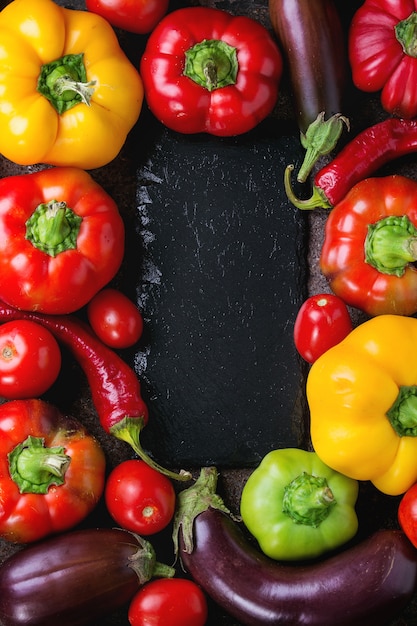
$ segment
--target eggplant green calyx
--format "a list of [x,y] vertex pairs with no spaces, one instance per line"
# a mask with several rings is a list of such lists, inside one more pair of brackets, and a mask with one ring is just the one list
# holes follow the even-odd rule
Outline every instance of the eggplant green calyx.
[[387,412],[387,416],[394,430],[399,436],[416,437],[417,435],[417,386],[413,385],[411,386],[400,386],[398,395],[393,405]]
[[157,561],[155,551],[151,543],[138,535],[134,533],[132,533],[140,546],[137,551],[129,560],[129,567],[134,570],[134,571],[137,576],[140,587],[150,580],[155,577],[166,578],[172,578],[176,573],[173,567]]
[[192,47],[185,52],[185,62],[184,75],[209,91],[235,84],[236,82],[238,70],[238,62],[236,49],[225,42],[221,40],[203,40]]
[[54,485],[59,486],[65,482],[65,474],[71,461],[71,457],[65,454],[65,447],[55,447],[49,448],[45,447],[43,438],[30,436],[25,441],[19,444],[8,454],[9,467],[10,475],[19,488],[20,493],[27,493],[46,494],[50,486]]
[[401,45],[405,54],[415,58],[417,57],[417,12],[413,11],[409,16],[409,17],[397,23],[395,27],[395,34],[397,39]]
[[79,216],[63,202],[52,200],[51,202],[39,204],[35,210],[26,222],[26,239],[30,241],[35,247],[53,257],[67,250],[76,249],[78,236],[82,221],[82,217]]
[[176,512],[174,518],[172,535],[174,547],[175,555],[178,555],[178,545],[179,533],[181,529],[186,553],[190,554],[193,550],[193,527],[194,519],[200,514],[210,508],[218,509],[231,516],[231,513],[224,503],[222,499],[216,492],[217,487],[218,473],[216,467],[202,467],[199,477],[192,486],[180,492],[177,497],[177,503]]
[[334,496],[325,478],[316,476],[303,472],[288,484],[284,487],[283,504],[283,513],[287,515],[296,523],[316,527],[327,518],[332,508],[336,503]]
[[317,117],[308,127],[305,134],[301,132],[300,137],[302,146],[306,149],[306,153],[297,177],[298,182],[305,182],[318,159],[322,156],[329,154],[335,147],[342,133],[344,126],[350,131],[350,122],[346,117],[339,113],[333,115],[329,119],[325,120],[325,113],[323,110]]
[[93,94],[96,81],[88,81],[83,57],[83,53],[66,55],[49,63],[42,65],[37,85],[38,92],[48,99],[57,112],[61,114],[67,111],[81,102],[89,106]]
[[377,222],[368,226],[368,232],[365,241],[365,261],[381,273],[401,277],[404,273],[408,264],[417,261],[417,229],[408,217],[409,216],[389,216],[380,220]]
[[304,200],[297,197],[292,189],[291,176],[295,166],[291,164],[286,167],[284,174],[284,187],[288,198],[295,207],[302,210],[312,210],[318,208],[331,209],[333,207],[319,187],[314,186],[311,197]]

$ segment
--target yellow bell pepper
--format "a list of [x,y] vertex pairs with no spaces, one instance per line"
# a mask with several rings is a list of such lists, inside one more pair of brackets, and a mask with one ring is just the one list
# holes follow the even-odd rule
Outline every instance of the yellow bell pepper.
[[330,467],[352,478],[359,480],[369,480],[382,492],[389,495],[399,495],[405,492],[417,479],[417,318],[393,315],[380,315],[365,322],[357,327],[340,343],[323,354],[311,367],[307,380],[307,398],[310,411],[312,444],[318,456]]
[[51,0],[14,0],[0,12],[0,152],[8,159],[20,165],[46,164],[78,167],[85,169],[98,168],[108,163],[118,155],[128,134],[140,115],[143,99],[143,88],[140,75],[120,47],[115,32],[104,18],[91,12],[60,7]]

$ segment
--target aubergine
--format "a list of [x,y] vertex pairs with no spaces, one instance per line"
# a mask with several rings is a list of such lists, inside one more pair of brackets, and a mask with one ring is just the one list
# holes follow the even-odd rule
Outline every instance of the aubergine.
[[344,125],[349,128],[349,121],[343,114],[343,103],[348,77],[348,65],[346,39],[340,16],[333,0],[269,0],[269,12],[270,20],[287,64],[295,118],[301,133],[301,142],[307,151],[305,160],[298,175],[298,180],[304,182],[318,158],[332,151],[340,138]]
[[154,576],[174,576],[175,570],[171,567],[157,562],[151,544],[131,532],[118,529],[97,528],[74,531],[53,537],[24,548],[7,559],[0,568],[0,623],[4,626],[79,626],[88,624],[124,606],[143,585]]
[[204,468],[194,486],[179,494],[179,505],[174,524],[174,544],[183,566],[212,599],[232,616],[247,626],[277,625],[342,626],[382,626],[395,617],[411,600],[417,585],[417,551],[401,530],[380,530],[361,542],[324,560],[309,564],[285,565],[268,558],[246,536],[237,522],[227,512],[221,499],[215,492],[217,473],[214,468]]

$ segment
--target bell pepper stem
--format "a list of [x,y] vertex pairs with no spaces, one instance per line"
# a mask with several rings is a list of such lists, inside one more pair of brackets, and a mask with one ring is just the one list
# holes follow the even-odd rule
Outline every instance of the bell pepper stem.
[[404,436],[413,437],[417,437],[417,388],[416,384],[411,386],[401,386],[395,402],[387,412],[387,416],[394,430],[400,437]]
[[25,441],[17,445],[8,455],[9,467],[10,474],[13,480],[19,488],[20,493],[29,493],[46,494],[51,485],[62,485],[65,481],[65,474],[71,461],[71,457],[65,454],[65,450],[62,446],[49,448],[44,446],[44,440],[39,437],[29,436]]
[[395,32],[396,38],[401,45],[404,52],[408,56],[415,58],[417,57],[417,12],[413,11],[406,19],[402,20],[395,25]]
[[26,239],[31,242],[33,246],[52,257],[56,257],[59,253],[69,250],[77,248],[77,240],[83,218],[75,213],[64,201],[51,200],[50,202],[38,205],[35,210],[26,222]]
[[304,472],[295,478],[284,488],[283,505],[283,512],[291,518],[296,523],[316,527],[327,518],[332,508],[336,503],[334,496],[328,485],[326,478],[312,475]]
[[238,71],[238,63],[236,49],[222,40],[203,40],[192,47],[185,52],[185,60],[184,75],[209,91],[235,84]]
[[142,417],[136,417],[134,418],[126,416],[125,418],[110,428],[110,433],[117,438],[124,441],[130,445],[137,455],[151,467],[168,477],[174,480],[181,481],[189,481],[192,477],[191,473],[185,470],[181,470],[177,473],[161,466],[148,455],[144,450],[140,442],[140,435],[146,423]]
[[403,216],[389,216],[380,220],[373,224],[369,224],[368,231],[364,244],[365,258],[367,263],[383,274],[392,275],[399,277],[403,276],[408,264],[417,261],[417,229],[406,214]]

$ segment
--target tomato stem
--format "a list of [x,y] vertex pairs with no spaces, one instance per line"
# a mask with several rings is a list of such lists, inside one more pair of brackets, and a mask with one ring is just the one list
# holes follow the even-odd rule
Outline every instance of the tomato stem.
[[179,481],[186,481],[190,480],[192,476],[190,472],[182,470],[178,473],[169,470],[161,466],[155,461],[144,451],[140,442],[140,434],[145,425],[144,419],[140,417],[131,418],[126,416],[126,417],[110,428],[110,433],[117,438],[126,442],[131,446],[138,456],[152,468],[170,478]]

